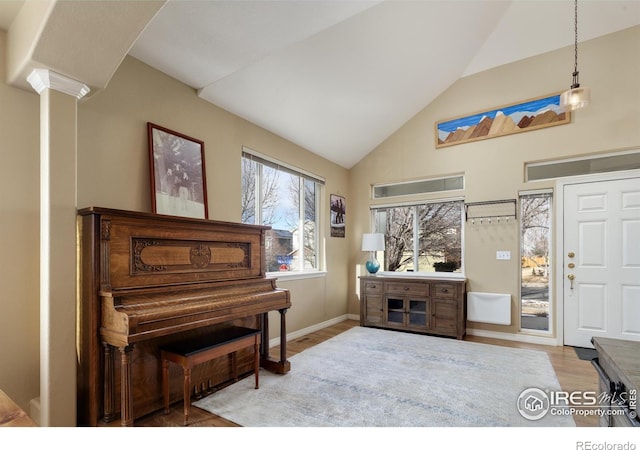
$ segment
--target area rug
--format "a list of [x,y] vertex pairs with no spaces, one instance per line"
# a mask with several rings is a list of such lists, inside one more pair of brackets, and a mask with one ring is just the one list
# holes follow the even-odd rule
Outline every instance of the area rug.
[[558,391],[560,386],[546,352],[509,348],[429,336],[361,327],[355,327],[290,358],[291,371],[283,376],[260,370],[260,389],[254,389],[254,377],[248,377],[192,404],[246,427],[439,427],[576,426],[571,416],[548,415],[538,420],[526,420],[517,410],[519,394],[530,388]]

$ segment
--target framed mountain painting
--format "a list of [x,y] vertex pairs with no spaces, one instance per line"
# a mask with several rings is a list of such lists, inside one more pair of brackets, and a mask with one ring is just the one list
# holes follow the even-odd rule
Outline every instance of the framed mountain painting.
[[436,148],[445,147],[522,132],[536,130],[569,123],[571,119],[570,112],[563,111],[560,107],[560,92],[528,100],[496,107],[478,112],[440,121],[435,123],[435,130]]

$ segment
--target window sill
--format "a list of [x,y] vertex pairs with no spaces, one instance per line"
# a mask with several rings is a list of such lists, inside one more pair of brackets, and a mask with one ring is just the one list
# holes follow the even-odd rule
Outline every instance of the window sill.
[[463,280],[467,277],[462,273],[456,272],[400,272],[386,271],[382,271],[377,275],[379,276],[415,278],[447,278],[452,279]]
[[303,279],[320,278],[326,276],[327,271],[310,271],[308,272],[268,272],[266,276],[268,278],[275,278],[282,281],[298,280]]

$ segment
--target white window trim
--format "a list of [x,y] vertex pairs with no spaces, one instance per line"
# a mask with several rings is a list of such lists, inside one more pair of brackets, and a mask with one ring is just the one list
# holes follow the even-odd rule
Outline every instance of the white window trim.
[[433,198],[422,200],[418,200],[403,202],[398,202],[382,204],[374,204],[370,205],[370,210],[390,208],[398,207],[402,207],[417,206],[432,203],[438,203],[455,202],[460,201],[464,203],[465,199],[466,198],[459,196],[455,197],[437,198]]
[[[461,235],[460,239],[461,251],[461,263],[460,272],[448,273],[450,272],[422,272],[418,271],[410,272],[397,272],[381,270],[378,274],[384,276],[401,276],[431,278],[441,278],[466,279],[465,268],[465,234],[466,222],[464,219],[464,197],[446,197],[448,198],[435,199],[407,202],[401,202],[389,204],[380,204],[370,205],[370,214],[371,230],[375,229],[375,213],[377,209],[383,209],[399,207],[411,207],[435,203],[458,202],[462,202],[461,215]],[[418,245],[414,238],[414,255],[419,253],[417,252]],[[415,221],[418,219],[414,216],[414,231],[416,228]]]
[[[549,297],[548,330],[539,330],[522,328],[522,269],[519,270],[519,314],[518,333],[535,336],[548,337],[554,337],[556,328],[555,323],[556,319],[556,315],[554,311],[557,303],[554,294],[555,290],[552,273],[554,273],[553,267],[556,263],[555,257],[552,260],[552,266],[549,270],[549,284],[548,291]],[[519,191],[518,196],[518,201],[520,205],[523,196],[550,195],[551,201],[549,238],[550,254],[555,256],[554,237],[556,225],[555,216],[556,200],[554,197],[554,189],[540,189],[536,190]],[[519,246],[519,256],[521,261],[523,256],[522,251],[522,212],[520,209],[519,214],[520,218],[518,222],[520,239]]]
[[316,271],[292,272],[269,272],[265,275],[269,279],[277,279],[283,281],[291,281],[296,280],[317,278],[326,277],[327,272],[323,270],[318,270]]
[[607,153],[603,153],[567,158],[563,158],[533,162],[525,162],[524,167],[525,183],[534,183],[559,180],[574,179],[586,176],[596,176],[602,174],[610,174],[623,173],[632,170],[639,170],[637,169],[621,169],[602,172],[586,173],[571,175],[554,176],[531,180],[529,178],[529,168],[548,166],[573,162],[588,161],[596,161],[600,159],[640,153],[640,148],[635,148],[633,149]]
[[[385,183],[379,183],[371,185],[371,199],[378,200],[389,198],[407,197],[419,195],[441,194],[445,192],[464,191],[466,181],[464,172],[460,173],[420,179],[395,182]],[[462,178],[462,187],[453,189],[437,190],[394,195],[386,196],[376,196],[376,188],[399,186],[410,184],[415,184],[425,182],[446,180],[455,178]]]
[[247,154],[258,158],[271,163],[276,166],[276,168],[280,167],[284,169],[298,173],[303,175],[323,185],[326,181],[324,177],[318,175],[313,173],[281,161],[256,151],[247,147],[243,146],[242,149],[243,154]]
[[[297,270],[292,272],[266,272],[267,278],[293,279],[312,278],[326,275],[326,272],[322,269],[324,260],[320,246],[320,230],[322,230],[321,200],[325,183],[325,178],[283,162],[243,146],[241,158],[244,158],[244,154],[252,155],[271,163],[275,165],[277,169],[282,168],[300,175],[300,182],[304,188],[304,179],[315,182],[316,188],[316,200],[315,204],[316,224],[316,264],[319,269],[308,269],[304,270],[304,257],[300,258],[301,270]],[[255,212],[257,222],[261,223],[262,212],[261,207],[263,194],[261,181],[264,164],[257,161],[259,165],[256,174],[257,179],[256,184],[258,191],[256,198]],[[304,192],[301,188],[300,210],[299,213],[301,218],[299,226],[304,227]],[[299,236],[299,248],[304,249],[304,230]]]

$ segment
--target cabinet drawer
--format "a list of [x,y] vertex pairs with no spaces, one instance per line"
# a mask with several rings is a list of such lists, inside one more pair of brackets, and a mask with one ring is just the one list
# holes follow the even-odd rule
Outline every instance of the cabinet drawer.
[[378,294],[382,293],[382,282],[369,281],[365,281],[367,282],[364,282],[364,292],[368,294]]
[[415,295],[424,296],[428,295],[428,284],[408,283],[387,283],[387,292],[394,294],[400,294]]
[[444,298],[455,298],[456,294],[456,285],[451,283],[434,283],[431,287],[431,294],[433,297]]

